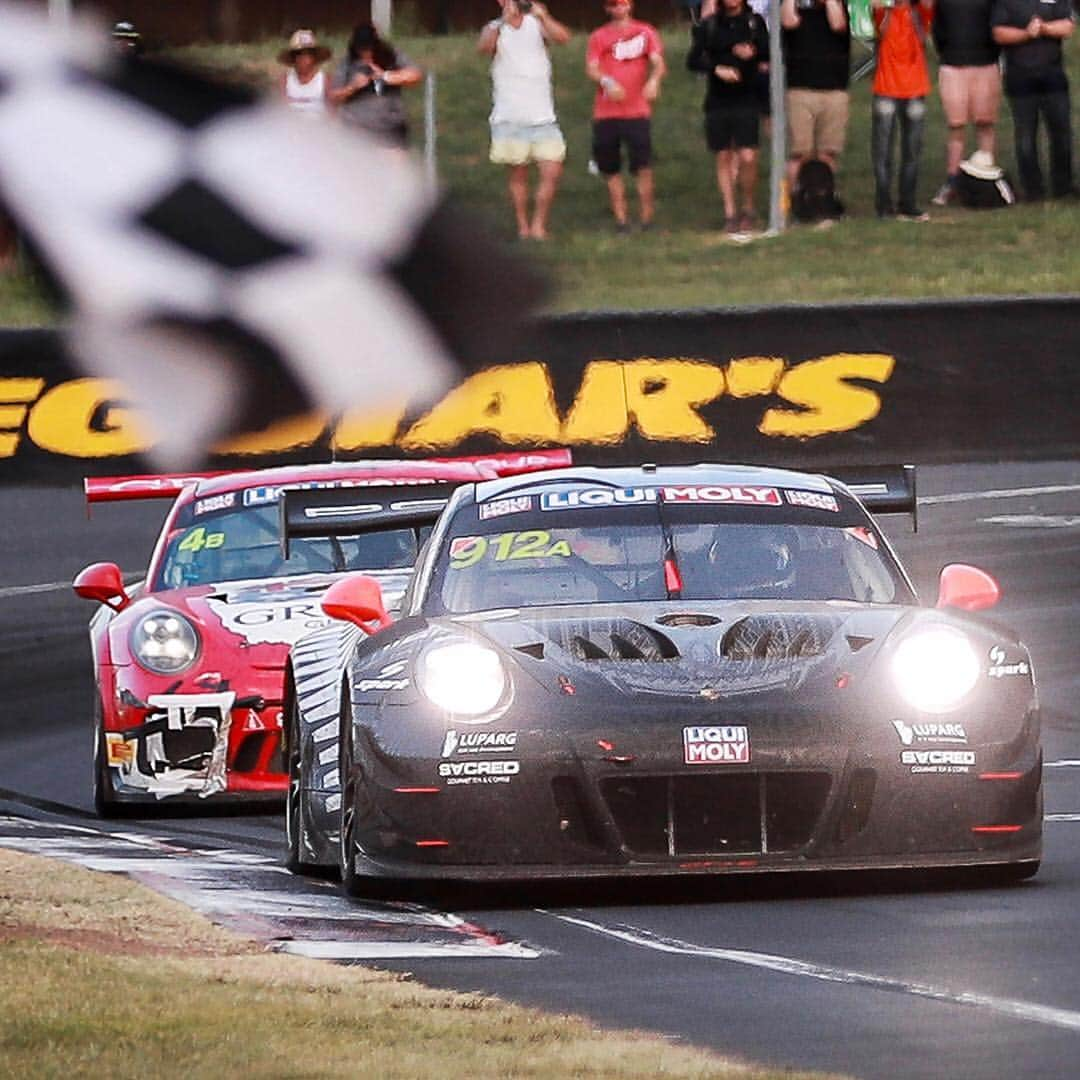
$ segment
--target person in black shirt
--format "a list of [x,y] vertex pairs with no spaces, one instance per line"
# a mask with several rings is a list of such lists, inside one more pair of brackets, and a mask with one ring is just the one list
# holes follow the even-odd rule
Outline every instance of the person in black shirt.
[[1000,48],[994,40],[990,20],[993,0],[937,0],[932,28],[932,35],[940,62],[938,78],[940,95],[947,125],[946,146],[946,181],[931,201],[936,205],[945,206],[956,198],[956,180],[965,152],[965,129],[969,123],[975,124],[976,148],[993,158],[995,149],[995,128],[1000,107],[1001,79],[998,63]]
[[768,37],[764,21],[749,9],[743,0],[722,0],[718,10],[694,28],[687,64],[690,70],[709,74],[704,104],[706,143],[716,157],[717,182],[724,208],[726,232],[732,234],[750,231],[755,226],[754,193],[756,185],[759,136],[759,108],[755,90],[756,76],[761,65],[768,62]]
[[802,161],[815,157],[826,162],[835,174],[844,144],[849,113],[848,85],[849,81],[851,36],[844,0],[782,0],[780,9],[787,88],[787,114],[789,134],[788,180],[793,185]]
[[1068,81],[1062,61],[1062,41],[1073,33],[1073,24],[1070,0],[995,0],[991,17],[994,40],[1003,47],[1005,66],[1005,90],[1013,113],[1016,159],[1025,196],[1031,202],[1045,197],[1045,187],[1039,162],[1037,139],[1040,113],[1046,125],[1050,146],[1052,195],[1059,197],[1074,194],[1072,174],[1072,138]]

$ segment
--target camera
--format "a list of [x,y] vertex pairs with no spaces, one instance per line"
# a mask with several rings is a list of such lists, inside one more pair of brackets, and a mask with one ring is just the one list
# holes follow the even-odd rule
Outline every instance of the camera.
[[796,0],[795,5],[796,9],[804,11],[806,10],[810,10],[818,6],[818,0]]
[[523,14],[529,13],[531,10],[533,5],[532,0],[516,0],[516,5],[519,11]]

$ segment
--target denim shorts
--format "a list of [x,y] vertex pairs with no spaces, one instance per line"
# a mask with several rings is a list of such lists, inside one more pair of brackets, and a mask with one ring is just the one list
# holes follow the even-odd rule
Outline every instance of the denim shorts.
[[567,154],[564,137],[556,122],[537,125],[524,125],[512,123],[497,123],[491,125],[491,135],[490,162],[497,164],[516,166],[536,162],[562,162]]

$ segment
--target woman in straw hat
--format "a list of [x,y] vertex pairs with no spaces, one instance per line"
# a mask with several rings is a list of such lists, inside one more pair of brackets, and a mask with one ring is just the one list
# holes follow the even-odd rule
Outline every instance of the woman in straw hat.
[[282,95],[289,106],[307,115],[323,115],[327,112],[328,89],[326,77],[321,65],[331,56],[331,50],[319,44],[314,32],[308,29],[299,29],[291,36],[288,47],[278,55],[279,62],[287,66],[280,83]]

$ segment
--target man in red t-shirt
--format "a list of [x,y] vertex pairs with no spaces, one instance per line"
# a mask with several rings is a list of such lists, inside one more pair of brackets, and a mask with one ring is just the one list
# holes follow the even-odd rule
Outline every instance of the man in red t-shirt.
[[649,24],[632,18],[632,0],[604,0],[609,21],[590,36],[587,47],[586,72],[597,85],[593,114],[593,159],[601,175],[605,177],[618,232],[625,232],[629,229],[625,186],[621,175],[621,146],[626,145],[630,172],[636,177],[642,229],[650,228],[654,215],[654,183],[651,162],[651,136],[650,121],[652,106],[659,94],[660,82],[666,73],[662,42],[656,29]]
[[[877,36],[877,59],[873,90],[871,149],[876,188],[875,207],[878,218],[897,216],[904,220],[925,221],[928,216],[917,206],[916,197],[919,163],[930,83],[926,57],[926,38],[933,20],[933,0],[872,0],[872,14]],[[891,194],[894,136],[898,125],[900,134],[899,205],[894,207]]]

